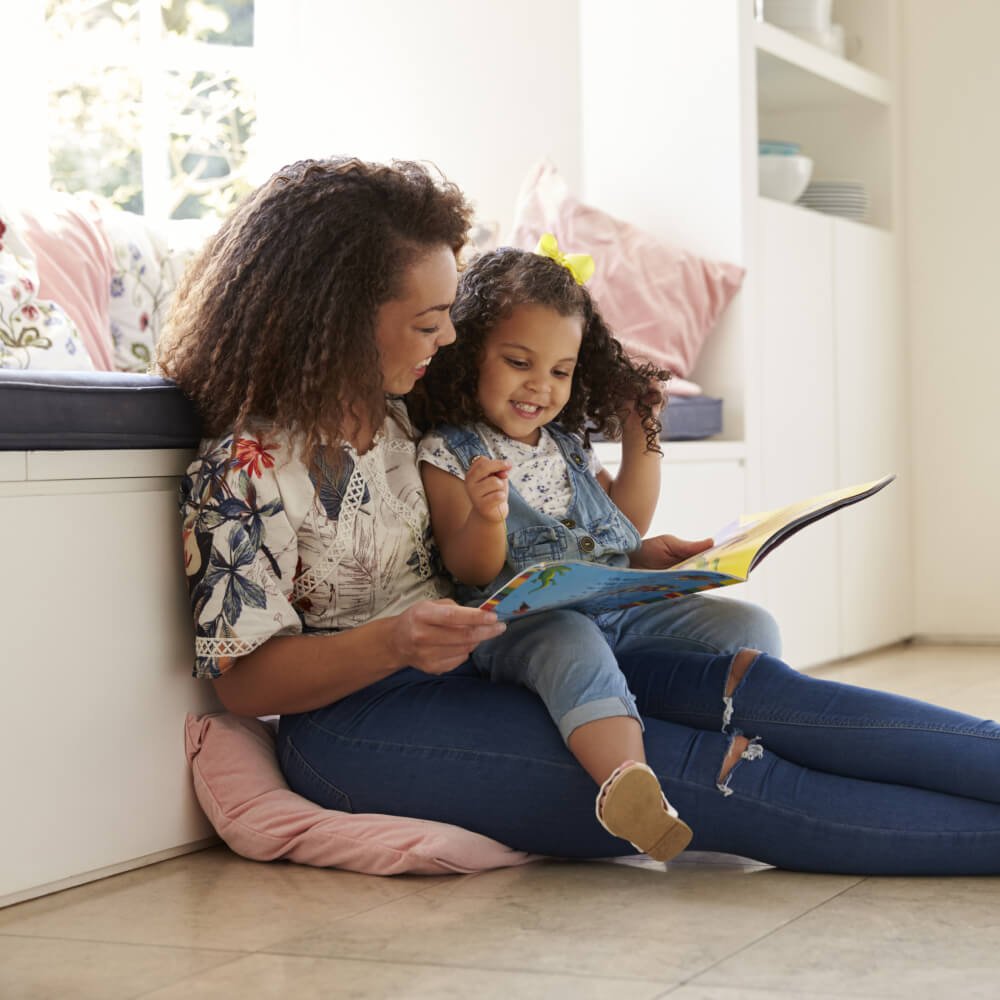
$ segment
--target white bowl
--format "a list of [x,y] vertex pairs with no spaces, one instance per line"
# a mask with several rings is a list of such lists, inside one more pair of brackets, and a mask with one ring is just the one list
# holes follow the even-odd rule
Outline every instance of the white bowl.
[[811,158],[801,155],[765,155],[758,156],[759,168],[759,191],[762,196],[786,202],[795,202],[806,188],[812,175],[813,163]]
[[762,0],[763,16],[765,20],[787,30],[803,29],[822,30],[830,25],[832,14],[832,0]]

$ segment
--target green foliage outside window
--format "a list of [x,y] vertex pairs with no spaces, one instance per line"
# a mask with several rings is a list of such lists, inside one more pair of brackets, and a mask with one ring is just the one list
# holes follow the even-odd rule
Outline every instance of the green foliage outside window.
[[143,60],[149,56],[142,43],[140,0],[46,0],[46,19],[49,38],[60,47],[61,58],[55,59],[49,94],[49,147],[52,186],[65,192],[88,191],[105,196],[119,206],[139,213],[150,208],[143,191],[143,156],[149,156],[148,128],[160,129],[157,147],[161,152],[167,204],[158,207],[169,218],[196,218],[225,215],[250,186],[246,178],[247,160],[255,129],[254,93],[251,84],[237,72],[220,68],[219,58],[204,60],[213,65],[192,70],[190,57],[171,65],[171,53],[205,44],[217,53],[253,45],[253,0],[161,0],[158,57],[166,68],[157,84],[165,102],[165,121],[152,122],[144,92]]

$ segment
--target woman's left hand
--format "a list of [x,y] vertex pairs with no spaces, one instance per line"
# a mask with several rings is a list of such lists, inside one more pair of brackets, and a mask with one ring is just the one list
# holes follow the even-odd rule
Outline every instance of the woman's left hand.
[[636,569],[666,569],[712,547],[714,539],[708,538],[694,541],[684,540],[668,534],[645,538],[638,549],[629,554],[630,566]]

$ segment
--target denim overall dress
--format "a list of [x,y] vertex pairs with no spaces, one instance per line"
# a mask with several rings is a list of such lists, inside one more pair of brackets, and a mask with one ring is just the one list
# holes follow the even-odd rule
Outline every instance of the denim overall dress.
[[[607,637],[595,620],[577,611],[556,610],[510,622],[506,633],[479,645],[471,656],[472,664],[495,681],[519,683],[539,693],[565,739],[579,725],[600,718],[618,716],[639,718],[633,697],[618,666]],[[536,562],[574,560],[597,562],[612,566],[628,566],[628,553],[640,546],[640,533],[607,495],[591,472],[581,441],[552,423],[546,427],[558,446],[568,472],[572,496],[568,510],[558,519],[530,507],[512,484],[509,490],[507,528],[507,560],[499,575],[484,588],[457,584],[457,599],[464,604],[479,605],[518,572]],[[494,457],[486,443],[474,429],[444,425],[435,428],[466,471],[476,456]]]

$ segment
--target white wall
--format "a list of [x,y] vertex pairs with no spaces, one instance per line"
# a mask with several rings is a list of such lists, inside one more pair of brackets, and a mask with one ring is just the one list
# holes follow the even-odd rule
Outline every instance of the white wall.
[[996,175],[1000,160],[1000,5],[993,0],[907,0],[903,6],[903,110],[907,248],[906,294],[911,355],[911,442],[914,474],[915,620],[918,635],[1000,638],[1000,307],[1000,198]]
[[0,198],[10,207],[35,199],[46,190],[48,175],[47,151],[41,139],[47,108],[45,87],[33,85],[39,74],[38,54],[44,42],[44,5],[21,4],[15,14],[13,0],[0,0],[0,22],[4,25],[2,32],[4,54],[0,61],[0,94],[4,95],[3,132],[0,141]]
[[577,0],[420,0],[380,0],[376,4],[354,0],[266,0],[260,4],[259,43],[269,50],[260,89],[260,170],[265,176],[285,162],[302,157],[348,153],[370,159],[411,158],[432,160],[477,203],[478,215],[509,226],[520,182],[538,157],[550,156],[575,188],[579,178],[579,34]]

